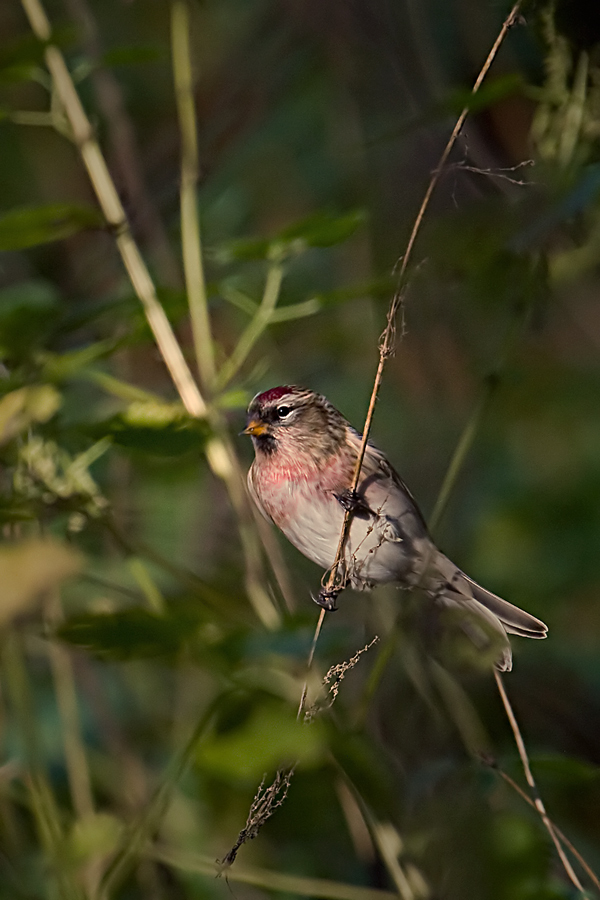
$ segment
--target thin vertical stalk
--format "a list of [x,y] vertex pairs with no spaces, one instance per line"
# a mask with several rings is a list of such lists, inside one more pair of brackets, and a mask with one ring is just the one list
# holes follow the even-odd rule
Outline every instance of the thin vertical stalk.
[[533,803],[554,844],[565,871],[572,884],[583,894],[584,890],[578,877],[574,871],[555,831],[554,826],[548,816],[543,802],[539,794],[537,786],[532,773],[526,748],[516,717],[514,713],[504,686],[502,678],[498,671],[494,670],[495,681],[507,716],[512,730],[527,782],[533,795]]
[[[76,689],[71,660],[67,649],[54,640],[48,642],[48,655],[53,676],[55,694],[61,723],[67,775],[73,808],[78,820],[83,821],[92,817],[95,812],[91,780],[82,736]],[[91,858],[84,867],[82,877],[89,898],[96,898],[100,875],[100,859]],[[47,618],[50,626],[56,626],[62,617],[60,598],[57,588],[50,593],[47,605]]]
[[190,49],[190,17],[187,0],[175,0],[171,9],[171,30],[172,60],[176,101],[181,139],[181,166],[180,207],[183,262],[194,344],[199,375],[205,391],[211,391],[215,375],[215,363],[203,262],[200,222],[198,211],[197,192],[199,176],[199,162],[196,115],[193,90],[192,63]]
[[120,845],[104,874],[101,887],[103,898],[112,897],[122,881],[136,864],[143,852],[150,836],[167,809],[175,787],[189,766],[198,743],[211,723],[219,705],[228,694],[223,693],[217,696],[210,704],[182,748],[170,761],[162,781],[145,808],[125,832]]
[[496,378],[488,378],[485,383],[482,392],[465,425],[448,466],[428,524],[431,534],[435,532],[445,511],[457,479],[476,438],[481,422],[494,392],[497,382]]
[[36,726],[36,719],[24,657],[21,635],[14,631],[6,636],[2,648],[3,671],[19,731],[23,739],[26,762],[24,782],[28,792],[41,843],[56,879],[56,884],[61,900],[83,900],[83,893],[63,865],[61,858],[65,837],[59,809],[41,761],[41,745]]

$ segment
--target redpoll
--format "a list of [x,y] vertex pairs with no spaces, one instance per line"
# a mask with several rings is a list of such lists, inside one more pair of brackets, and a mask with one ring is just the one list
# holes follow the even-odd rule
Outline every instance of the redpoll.
[[[326,570],[333,566],[346,508],[351,507],[351,524],[340,567],[345,581],[358,591],[393,582],[404,588],[420,588],[444,606],[464,611],[464,628],[476,643],[486,647],[492,634],[503,649],[495,665],[501,670],[510,670],[513,661],[507,633],[533,638],[545,638],[548,629],[543,622],[479,586],[451,562],[431,541],[424,519],[408,489],[385,456],[369,442],[355,496],[349,493],[362,437],[324,396],[297,386],[279,386],[256,396],[249,405],[246,433],[252,437],[256,456],[247,476],[250,493],[259,508],[303,554]],[[319,603],[329,609],[335,608],[334,597],[321,590]]]

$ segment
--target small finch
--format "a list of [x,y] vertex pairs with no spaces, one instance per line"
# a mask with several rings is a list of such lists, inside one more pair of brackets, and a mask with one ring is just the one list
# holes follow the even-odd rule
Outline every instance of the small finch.
[[[248,474],[249,491],[260,511],[306,556],[326,570],[334,563],[346,508],[351,510],[351,524],[340,567],[345,581],[357,590],[367,590],[381,584],[394,583],[404,589],[420,588],[440,604],[464,611],[463,628],[478,646],[488,647],[491,635],[501,648],[495,667],[505,672],[512,668],[512,655],[507,633],[537,639],[546,637],[547,626],[536,618],[479,586],[436,548],[411,493],[382,452],[368,442],[356,494],[350,491],[362,437],[324,396],[299,386],[279,386],[257,395],[250,404],[245,434],[251,435],[256,455]],[[334,610],[335,597],[322,590],[317,603]]]

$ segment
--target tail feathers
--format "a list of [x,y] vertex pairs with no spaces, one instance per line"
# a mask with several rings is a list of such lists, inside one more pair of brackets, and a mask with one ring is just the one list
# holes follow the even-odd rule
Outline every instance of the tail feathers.
[[461,573],[462,577],[467,584],[474,599],[480,603],[494,614],[502,623],[507,632],[525,637],[536,639],[546,638],[548,629],[545,623],[530,614],[497,596],[479,585],[467,576]]
[[461,615],[461,628],[478,650],[482,653],[488,653],[492,652],[496,655],[495,666],[501,671],[510,671],[512,667],[512,654],[511,649],[504,626],[494,614],[476,600],[454,590],[450,589],[439,596],[438,601],[446,607],[460,611]]
[[[495,666],[501,671],[509,671],[512,667],[512,655],[507,633],[534,639],[544,639],[547,634],[547,626],[540,620],[483,588],[463,573],[441,553],[437,560],[437,569],[446,582],[445,587],[438,594],[439,600],[446,605],[459,608],[474,615],[467,616],[463,627],[475,644],[485,649],[486,626],[490,635],[497,634],[503,645]],[[475,623],[478,617],[482,621],[482,629],[478,629]],[[489,637],[487,643],[489,647]]]

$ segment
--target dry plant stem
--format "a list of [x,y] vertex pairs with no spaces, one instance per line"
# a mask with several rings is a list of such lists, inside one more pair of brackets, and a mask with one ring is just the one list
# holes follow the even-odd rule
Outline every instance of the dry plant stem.
[[[157,297],[155,287],[132,234],[125,212],[106,164],[61,52],[55,45],[48,44],[45,51],[45,60],[72,131],[72,135],[81,155],[105,218],[114,232],[118,249],[137,295],[142,303],[157,344],[188,413],[193,417],[206,418],[207,406],[195,383],[166,315]],[[45,43],[51,39],[50,23],[39,0],[20,0],[35,35]]]
[[311,669],[317,644],[325,617],[326,610],[322,608],[319,617],[314,634],[307,662],[307,677],[304,683],[300,702],[297,714],[297,719],[300,720],[305,707],[308,689],[308,674]]
[[[396,332],[396,316],[404,300],[406,272],[420,228],[431,198],[466,119],[469,110],[466,106],[462,111],[441,156],[440,160],[430,179],[426,192],[416,217],[402,261],[398,278],[398,285],[387,314],[387,324],[380,341],[379,359],[363,431],[361,444],[354,471],[350,491],[356,491],[358,485],[386,360],[394,351]],[[325,592],[336,592],[344,588],[345,578],[340,576],[340,563],[343,557],[352,517],[352,510],[346,510],[334,562],[332,567],[323,579],[323,588]],[[505,20],[472,88],[473,95],[478,92],[508,31],[516,21],[522,1],[517,0]],[[317,640],[321,629],[322,622],[320,617],[315,636]],[[305,686],[300,706],[301,711],[305,701]]]
[[[572,843],[556,824],[552,821],[552,826],[556,835],[565,847],[573,854],[596,888],[600,891],[600,880],[594,871]],[[483,760],[488,765],[530,806],[537,810],[535,802],[514,780],[495,763]]]
[[[380,341],[378,365],[371,394],[363,431],[361,444],[354,471],[350,491],[356,491],[358,485],[386,360],[393,354],[396,335],[396,318],[404,298],[406,272],[419,231],[431,198],[466,119],[469,110],[466,106],[460,114],[438,164],[431,177],[424,197],[416,217],[402,261],[398,278],[398,285],[387,314],[387,324]],[[324,574],[322,581],[322,591],[335,594],[345,587],[345,577],[340,575],[340,566],[349,532],[352,516],[352,511],[346,509],[334,562],[330,570]],[[477,93],[487,74],[509,29],[516,23],[522,0],[517,0],[505,20],[472,88],[472,95]],[[318,621],[308,664],[310,670],[315,648],[322,626],[324,616],[322,611]],[[302,694],[298,713],[300,717],[306,701],[307,683],[305,683]],[[446,503],[446,497],[441,497],[442,502]],[[444,507],[440,507],[440,515]]]
[[527,782],[532,792],[534,805],[555,846],[566,873],[571,882],[582,893],[584,890],[565,853],[552,823],[547,814],[531,770],[527,752],[515,715],[505,690],[501,676],[498,671],[494,669],[494,675],[499,693],[514,736]]
[[[352,480],[351,490],[355,491],[358,485],[376,403],[386,360],[394,351],[396,331],[396,316],[404,300],[406,271],[413,252],[414,245],[431,198],[466,119],[469,110],[466,106],[462,111],[441,156],[438,164],[431,177],[424,197],[413,226],[399,272],[397,289],[388,310],[387,323],[380,342],[379,361],[364,427],[361,445]],[[521,4],[521,0],[517,1],[509,12],[473,86],[472,96],[478,92],[508,31],[516,22]],[[339,576],[339,568],[347,538],[352,514],[348,509],[345,515],[335,560],[326,582],[325,590],[335,590],[345,586]]]
[[190,50],[190,15],[186,0],[175,0],[172,6],[171,19],[172,58],[176,101],[181,139],[181,176],[180,195],[181,229],[184,270],[196,358],[201,382],[205,390],[211,390],[215,376],[215,363],[202,254],[202,248],[197,197],[199,173],[199,161],[196,116],[193,89],[192,64]]

